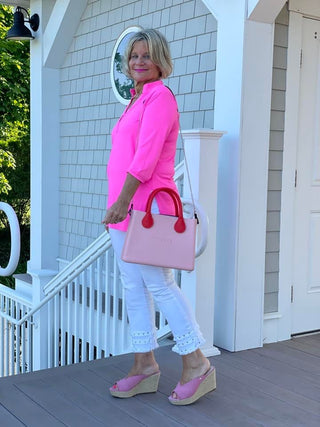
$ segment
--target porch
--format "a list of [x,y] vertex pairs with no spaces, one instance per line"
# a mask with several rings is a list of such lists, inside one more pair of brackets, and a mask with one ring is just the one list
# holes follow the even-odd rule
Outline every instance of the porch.
[[179,356],[172,352],[170,346],[161,347],[157,352],[157,358],[162,372],[158,393],[154,395],[141,395],[128,400],[114,399],[108,394],[107,389],[115,379],[124,375],[131,365],[131,355],[124,355],[68,366],[8,377],[0,379],[0,413],[1,425],[8,427],[21,426],[44,427],[65,425],[70,426],[164,426],[269,426],[320,426],[320,334],[293,338],[292,340],[274,344],[268,344],[261,348],[233,353],[222,350],[222,354],[211,358],[212,363],[216,366],[218,389],[193,405],[184,408],[171,406],[166,399],[179,377],[180,369]]

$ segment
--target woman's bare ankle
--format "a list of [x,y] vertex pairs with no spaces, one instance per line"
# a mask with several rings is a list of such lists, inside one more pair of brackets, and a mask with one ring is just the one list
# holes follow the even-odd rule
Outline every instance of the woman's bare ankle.
[[147,353],[135,353],[135,357],[134,364],[128,375],[128,376],[141,375],[150,375],[159,371],[159,366],[154,357],[154,356],[153,352],[149,352]]
[[204,356],[200,349],[187,355],[182,356],[183,364],[183,370],[180,382],[182,384],[186,383],[193,379],[205,374],[210,368],[210,361]]

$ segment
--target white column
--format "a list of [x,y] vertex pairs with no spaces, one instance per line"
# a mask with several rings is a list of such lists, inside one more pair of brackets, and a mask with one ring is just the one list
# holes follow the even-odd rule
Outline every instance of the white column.
[[[182,290],[192,304],[195,311],[196,317],[206,342],[202,349],[206,356],[211,356],[220,354],[219,350],[214,346],[214,309],[215,275],[216,237],[217,188],[218,164],[218,144],[223,133],[208,129],[201,129],[199,130],[188,130],[182,131],[194,198],[203,208],[208,218],[208,243],[205,251],[196,261],[195,270],[192,272],[182,272]],[[190,190],[186,171],[185,169],[184,180],[184,198],[190,199]]]
[[[57,274],[58,268],[57,262],[59,247],[59,171],[60,133],[60,69],[84,10],[87,4],[87,0],[31,0],[30,4],[32,14],[37,13],[40,18],[40,26],[35,39],[30,42],[31,54],[31,236],[30,259],[28,263],[28,272],[32,277],[32,294],[34,307],[44,298],[43,287]],[[47,305],[34,315],[35,328],[34,326],[33,346],[34,369],[42,369],[47,367],[47,349],[48,327]]]
[[[30,259],[28,263],[28,272],[32,277],[32,299],[34,308],[43,298],[43,287],[57,272],[58,242],[59,228],[58,224],[59,210],[59,136],[60,132],[59,113],[60,69],[46,68],[43,63],[43,32],[49,18],[53,2],[51,1],[31,0],[31,13],[37,13],[40,18],[40,27],[36,34],[36,38],[30,42],[31,56],[31,173],[31,230]],[[47,305],[35,314],[33,320],[35,324],[33,330],[33,354],[34,370],[47,368],[48,348]]]
[[59,239],[59,162],[60,140],[60,69],[84,10],[87,4],[87,0],[31,0],[31,11],[38,14],[40,18],[40,27],[36,34],[36,38],[31,43],[31,183],[31,258],[28,266],[29,270],[58,270],[57,262]]
[[59,187],[59,138],[60,134],[59,113],[60,69],[46,68],[43,64],[43,30],[47,24],[48,14],[46,9],[49,3],[39,0],[35,0],[31,2],[32,13],[38,13],[40,18],[40,27],[36,34],[36,38],[30,42],[31,54],[31,237],[30,260],[28,264],[28,273],[32,270],[57,270],[58,245]]
[[215,293],[216,297],[215,316],[215,344],[230,351],[235,350],[237,289],[237,249],[239,187],[242,111],[242,92],[244,41],[244,30],[246,11],[246,0],[233,0],[227,1],[203,0],[218,22],[215,92],[214,115],[214,127],[227,131],[219,148],[217,232],[216,279]]
[[[266,219],[267,211],[268,169],[272,83],[273,51],[274,25],[260,22],[245,21],[242,93],[242,123],[240,131],[241,148],[239,155],[240,167],[238,181],[239,185],[237,246],[236,271],[236,281],[237,285],[235,313],[235,351],[249,348],[262,347],[264,338],[263,332],[265,278]],[[223,334],[223,325],[221,330]]]
[[[220,347],[233,351],[263,346],[263,317],[265,252],[268,163],[273,53],[273,21],[283,1],[250,1],[250,7],[248,11],[248,0],[233,0],[227,1],[203,0],[218,20],[216,76],[215,88],[214,126],[228,131],[219,150],[219,158],[217,236],[216,293],[215,324],[215,343]],[[249,13],[250,20],[246,19]]]

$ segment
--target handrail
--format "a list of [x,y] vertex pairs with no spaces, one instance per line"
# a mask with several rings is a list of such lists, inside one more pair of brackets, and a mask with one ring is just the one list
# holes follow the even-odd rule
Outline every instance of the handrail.
[[[108,233],[104,232],[84,251],[69,264],[60,272],[45,286],[43,291],[46,296],[33,308],[24,316],[19,320],[14,319],[16,318],[6,316],[6,319],[17,325],[21,325],[40,309],[57,294],[71,281],[89,266],[94,261],[108,249],[111,247],[111,241]],[[3,318],[5,313],[0,313]],[[55,285],[61,283],[57,286]]]
[[31,308],[32,306],[32,304],[28,298],[25,298],[25,297],[18,294],[17,293],[14,289],[8,287],[0,284],[0,288],[1,296],[3,296],[7,298],[13,299],[18,303],[22,304]]
[[176,181],[183,175],[184,171],[184,161],[180,162],[175,168],[174,181]]
[[[83,271],[95,260],[104,252],[111,247],[111,242],[109,234],[107,231],[105,231],[95,240],[81,253],[69,264],[61,271],[50,281],[44,286],[43,291],[45,295],[51,295],[52,291],[56,291],[55,283],[60,281],[61,277],[66,277],[61,283],[69,282]],[[59,290],[65,287],[61,284],[59,287]]]
[[20,232],[19,223],[15,212],[12,207],[8,204],[4,202],[0,202],[0,210],[4,211],[8,219],[10,228],[11,238],[11,249],[10,258],[7,267],[5,268],[0,267],[0,276],[9,276],[13,274],[17,267],[19,261],[20,255]]

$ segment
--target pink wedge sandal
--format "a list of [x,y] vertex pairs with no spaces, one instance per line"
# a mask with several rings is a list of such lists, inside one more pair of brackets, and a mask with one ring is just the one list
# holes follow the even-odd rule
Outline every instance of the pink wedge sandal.
[[122,398],[127,398],[132,397],[138,394],[149,393],[157,392],[160,375],[160,372],[158,372],[150,375],[139,375],[127,377],[122,379],[118,381],[109,389],[112,396]]
[[[216,373],[215,368],[211,366],[207,373],[199,377],[193,379],[185,384],[181,385],[179,382],[169,398],[170,403],[177,405],[188,405],[193,403],[206,394],[216,389]],[[172,397],[174,393],[177,397]]]

